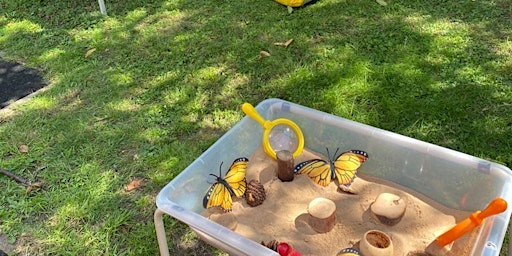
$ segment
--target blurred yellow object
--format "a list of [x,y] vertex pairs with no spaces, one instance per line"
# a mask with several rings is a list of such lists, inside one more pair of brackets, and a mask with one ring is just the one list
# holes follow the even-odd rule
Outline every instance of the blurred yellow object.
[[305,3],[305,1],[303,0],[274,0],[277,2],[283,5],[290,7],[299,7],[304,5]]

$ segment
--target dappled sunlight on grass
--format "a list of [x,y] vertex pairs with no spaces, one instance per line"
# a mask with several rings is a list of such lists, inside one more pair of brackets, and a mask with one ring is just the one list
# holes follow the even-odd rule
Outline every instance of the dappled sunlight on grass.
[[134,80],[133,75],[131,71],[127,71],[123,69],[119,68],[110,68],[106,70],[105,69],[104,74],[106,74],[109,80],[109,84],[111,84],[115,86],[129,86],[133,84]]
[[[428,19],[422,21],[423,24],[422,28],[423,32],[431,35],[439,37],[446,40],[450,41],[450,39],[455,42],[465,41],[461,38],[467,38],[468,34],[468,29],[469,29],[468,25],[462,22],[458,21],[453,21],[446,19],[439,19],[431,17],[428,17]],[[444,41],[440,41],[441,44]]]
[[169,134],[169,131],[160,127],[156,126],[154,127],[150,127],[146,129],[140,133],[140,137],[144,139],[146,141],[152,143],[159,143],[163,141],[167,141],[170,139],[172,139]]
[[36,96],[38,97],[33,97],[30,101],[25,104],[26,110],[24,111],[42,111],[51,109],[55,108],[58,103],[54,98],[51,98],[47,96]]
[[[52,87],[21,107],[20,114],[0,123],[0,167],[12,168],[27,176],[44,180],[47,185],[44,192],[17,199],[21,193],[8,181],[0,179],[0,185],[6,188],[8,198],[0,202],[7,210],[0,209],[0,214],[5,218],[0,227],[14,237],[28,230],[44,251],[52,254],[124,254],[149,255],[157,253],[152,221],[153,201],[158,190],[175,177],[244,115],[239,108],[243,102],[257,103],[266,98],[277,97],[378,127],[472,154],[512,164],[510,146],[512,60],[511,25],[505,1],[398,2],[382,7],[374,1],[347,1],[323,0],[288,14],[286,8],[272,1],[261,2],[256,9],[245,2],[214,2],[161,0],[108,2],[108,16],[99,16],[97,2],[58,1],[51,7],[42,7],[39,2],[24,1],[25,7],[14,2],[5,5],[8,11],[0,16],[0,46],[8,58],[21,60],[43,70]],[[172,219],[174,254],[212,253],[187,229]],[[140,190],[125,192],[122,187],[134,177],[139,177],[147,183]],[[26,206],[38,202],[49,223],[38,220],[36,209]],[[22,155],[16,150],[20,144],[28,144],[32,151]],[[260,51],[267,51],[271,56],[259,58]],[[274,45],[292,39],[289,46]],[[30,243],[19,246],[30,249]],[[24,210],[22,218],[16,214]]]
[[123,99],[116,102],[112,102],[108,104],[111,108],[112,109],[118,111],[134,111],[138,109],[139,107],[133,100],[127,99]]
[[157,172],[153,172],[149,177],[157,184],[164,185],[169,181],[167,180],[174,178],[180,170],[180,165],[177,163],[181,160],[175,157],[170,157],[172,158],[158,159],[160,160],[157,165],[158,170],[161,170]]
[[148,11],[143,8],[138,8],[127,13],[124,18],[126,20],[124,21],[133,22],[137,22],[143,19],[148,16]]
[[100,165],[96,164],[88,164],[78,168],[77,173],[72,176],[64,185],[60,192],[66,196],[62,197],[52,198],[53,204],[55,211],[48,219],[47,225],[54,230],[46,233],[46,237],[39,242],[43,244],[61,247],[74,252],[88,252],[97,251],[104,254],[105,246],[111,250],[115,250],[110,243],[110,240],[119,227],[127,224],[132,215],[130,208],[109,209],[106,213],[103,207],[116,203],[123,203],[122,192],[116,186],[119,182],[119,176],[113,171],[102,171]]
[[13,36],[19,33],[23,34],[24,33],[39,33],[43,31],[43,28],[38,24],[32,22],[28,20],[24,20],[20,21],[10,22],[3,26],[0,30],[1,32],[0,43],[4,43],[11,36]]
[[197,86],[207,88],[212,85],[223,80],[222,75],[224,68],[220,67],[215,67],[209,66],[196,71],[194,74],[192,74],[186,78],[186,82],[190,83]]
[[203,117],[202,120],[197,120],[201,129],[200,133],[198,135],[199,137],[203,136],[207,137],[211,135],[208,134],[202,134],[218,130],[222,130],[220,131],[226,130],[226,131],[242,118],[241,110],[230,111],[230,110],[223,111],[216,109],[212,113]]
[[[164,72],[156,76],[150,77],[147,82],[143,85],[141,85],[148,88],[153,87],[157,87],[168,82],[181,79],[180,76],[181,75],[178,71],[174,70],[169,70],[166,72]],[[167,95],[163,95],[164,97]]]
[[60,58],[61,55],[65,53],[65,50],[64,50],[60,48],[54,48],[47,51],[40,55],[39,59],[38,57],[38,62],[46,62],[53,61],[56,59]]
[[175,35],[179,32],[181,27],[187,16],[187,15],[178,11],[175,10],[171,11],[164,11],[154,15],[148,16],[141,20],[133,29],[140,35],[140,40],[146,40],[153,38],[158,35],[166,35],[164,36]]
[[[172,158],[165,159],[165,160],[158,163],[158,165],[159,169],[164,170],[173,170],[178,162],[179,160],[179,159],[175,157],[170,157]],[[159,172],[154,175],[153,174],[153,178],[158,178],[158,177],[163,175],[164,177],[169,175],[162,172]]]

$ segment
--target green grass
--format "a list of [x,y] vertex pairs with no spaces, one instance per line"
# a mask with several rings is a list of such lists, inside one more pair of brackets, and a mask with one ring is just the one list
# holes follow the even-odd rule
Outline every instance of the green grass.
[[[69,255],[155,255],[158,251],[152,219],[155,197],[159,190],[196,158],[243,116],[239,107],[246,101],[255,104],[267,98],[276,97],[511,166],[512,156],[512,6],[508,0],[480,1],[389,1],[385,8],[373,1],[322,0],[288,14],[286,8],[274,2],[150,0],[146,1],[107,1],[108,16],[101,16],[96,1],[18,1],[0,0],[0,47],[3,58],[22,62],[39,69],[52,84],[50,88],[16,109],[15,115],[0,121],[0,166],[29,179],[44,181],[44,187],[25,195],[24,188],[5,177],[0,177],[0,230],[15,244],[17,253]],[[222,253],[202,243],[187,227],[170,218],[165,218],[173,254],[204,255]],[[144,179],[143,188],[125,193],[124,186],[134,178]],[[273,44],[295,39],[288,48]],[[19,145],[28,145],[29,153],[18,152]],[[270,57],[258,59],[259,51],[270,52]]]

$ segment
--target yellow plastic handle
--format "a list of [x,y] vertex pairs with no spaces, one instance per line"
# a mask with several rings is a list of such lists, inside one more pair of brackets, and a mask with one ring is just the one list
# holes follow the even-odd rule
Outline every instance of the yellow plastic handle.
[[287,119],[281,118],[271,121],[263,119],[263,118],[250,103],[244,103],[242,106],[242,111],[247,115],[255,120],[260,123],[263,128],[262,144],[265,152],[270,156],[275,159],[277,159],[276,153],[270,144],[269,138],[271,131],[275,126],[282,125],[288,126],[291,130],[292,129],[297,137],[297,147],[293,153],[293,157],[297,157],[302,152],[304,145],[304,138],[302,132],[298,126],[292,121]]
[[269,128],[270,121],[268,121],[264,119],[263,118],[250,103],[244,103],[242,106],[242,111],[247,115],[257,121],[263,128],[265,130]]

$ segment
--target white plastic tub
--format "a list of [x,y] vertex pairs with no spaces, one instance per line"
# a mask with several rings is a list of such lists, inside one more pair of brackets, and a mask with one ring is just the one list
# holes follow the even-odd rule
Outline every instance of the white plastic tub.
[[[362,149],[371,154],[370,158],[358,171],[363,174],[387,180],[409,188],[450,208],[467,211],[484,209],[493,198],[502,197],[511,205],[511,196],[512,172],[508,167],[452,150],[342,118],[278,99],[268,99],[255,106],[264,119],[288,118],[299,125],[305,137],[305,147],[314,151],[323,152],[325,148]],[[261,145],[262,127],[249,117],[245,117],[215,143],[160,191],[156,200],[155,222],[161,254],[167,254],[168,250],[161,215],[167,214],[187,224],[197,232],[209,243],[234,255],[278,255],[275,252],[235,233],[230,230],[203,217],[199,213],[203,211],[202,200],[209,187],[209,173],[215,173],[220,162],[230,163],[233,159],[243,156],[249,157]],[[500,251],[511,213],[510,206],[506,212],[487,219],[480,230],[472,251],[472,255],[498,256]]]

